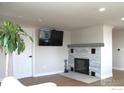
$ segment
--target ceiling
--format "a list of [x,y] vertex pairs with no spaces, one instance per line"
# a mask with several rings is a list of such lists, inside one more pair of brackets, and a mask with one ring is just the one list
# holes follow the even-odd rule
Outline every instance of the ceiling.
[[[29,3],[18,3],[2,3],[1,1],[0,6],[0,19],[8,19],[13,21],[19,24],[27,26],[36,27],[40,28],[41,27],[49,27],[59,29],[63,29],[71,31],[75,30],[79,30],[89,26],[92,26],[102,24],[108,24],[113,25],[115,29],[124,29],[124,20],[122,23],[121,18],[124,17],[124,4],[123,2],[119,3],[115,2],[117,3],[112,2],[108,3],[86,2],[79,2],[81,3],[71,2],[66,3],[62,2],[61,3],[49,2],[47,3],[43,2],[39,3],[41,2],[33,3],[35,2]],[[99,12],[98,9],[102,7],[106,7],[106,11],[104,12]]]

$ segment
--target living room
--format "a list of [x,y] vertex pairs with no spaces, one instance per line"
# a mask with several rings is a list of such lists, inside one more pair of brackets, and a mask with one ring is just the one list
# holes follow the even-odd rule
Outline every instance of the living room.
[[[55,83],[59,81],[59,79],[64,81],[65,83],[67,79],[67,81],[72,82],[69,86],[73,85],[78,86],[79,81],[72,76],[74,75],[68,73],[73,72],[76,73],[74,64],[76,59],[83,59],[89,61],[88,71],[88,75],[84,74],[87,76],[91,76],[94,81],[94,77],[99,78],[97,84],[91,84],[97,82],[88,83],[89,87],[91,85],[123,85],[124,70],[123,57],[123,37],[124,33],[123,22],[123,18],[124,14],[123,13],[124,3],[88,3],[84,2],[80,3],[51,3],[0,3],[0,15],[2,20],[10,20],[18,24],[33,38],[33,42],[29,42],[26,38],[26,48],[24,52],[20,56],[15,53],[10,57],[9,68],[9,75],[15,76],[16,78],[20,79],[20,81],[26,85],[34,84],[30,82],[38,82],[36,84],[41,83],[48,82],[46,81],[52,82],[52,78]],[[49,46],[39,45],[40,31],[47,30],[52,30],[63,31],[63,42],[62,46]],[[0,79],[2,80],[5,76],[5,54],[1,51],[0,58]],[[66,75],[60,74],[64,72],[66,60],[68,66]],[[33,80],[29,77],[34,77],[35,79],[34,81],[30,81]],[[67,74],[73,78],[68,78]],[[44,80],[44,78],[48,78],[48,80]],[[64,84],[60,84],[60,86],[64,86]],[[119,80],[118,75],[121,76]],[[73,79],[77,80],[77,81],[73,81]],[[86,81],[88,81],[91,79],[87,79]],[[83,85],[87,86],[87,83]],[[81,84],[85,83],[85,81]],[[111,77],[116,76],[113,78]],[[66,87],[66,82],[65,85]]]

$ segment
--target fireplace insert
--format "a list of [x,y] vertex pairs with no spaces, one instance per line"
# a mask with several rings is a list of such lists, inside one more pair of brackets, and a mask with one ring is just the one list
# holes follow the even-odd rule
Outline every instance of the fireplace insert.
[[89,75],[89,59],[87,59],[75,58],[74,63],[74,68],[75,72],[77,72]]

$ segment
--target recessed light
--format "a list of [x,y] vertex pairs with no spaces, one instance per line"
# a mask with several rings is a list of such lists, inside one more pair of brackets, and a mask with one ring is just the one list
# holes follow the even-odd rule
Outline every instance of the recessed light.
[[105,8],[99,8],[100,13],[101,12],[103,12],[107,9]]
[[124,18],[121,18],[121,21],[124,21]]

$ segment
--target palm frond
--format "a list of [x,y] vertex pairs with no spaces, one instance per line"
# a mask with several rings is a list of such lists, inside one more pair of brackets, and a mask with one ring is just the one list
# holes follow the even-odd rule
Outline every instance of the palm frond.
[[25,50],[25,44],[23,38],[21,38],[21,34],[22,35],[25,37],[28,37],[33,43],[33,41],[32,37],[27,34],[19,25],[15,24],[10,21],[4,21],[0,26],[0,46],[2,49],[3,50],[4,50],[6,54],[9,53],[14,53],[12,52],[17,51],[18,55],[19,54]]

